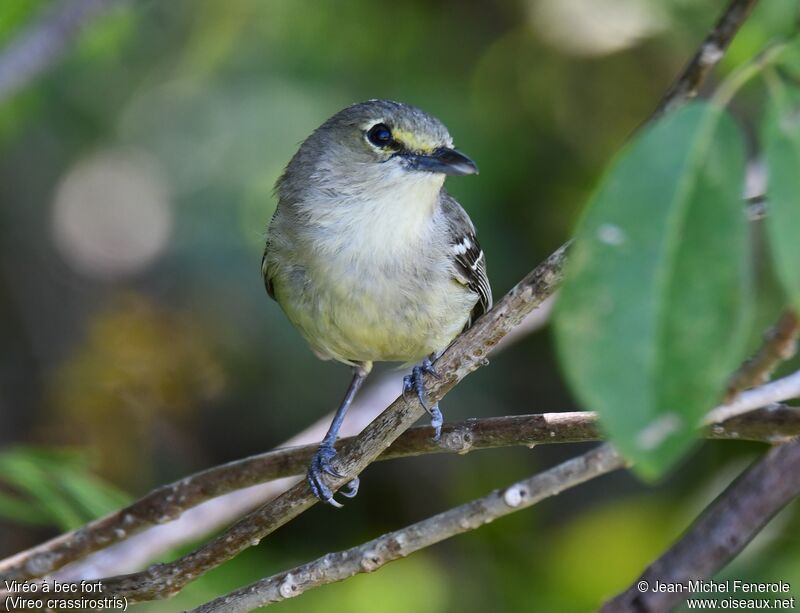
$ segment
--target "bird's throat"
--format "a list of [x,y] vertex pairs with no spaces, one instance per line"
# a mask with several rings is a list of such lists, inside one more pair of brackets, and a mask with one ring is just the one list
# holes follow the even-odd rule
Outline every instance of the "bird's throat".
[[321,207],[316,207],[313,216],[315,225],[325,231],[316,234],[324,237],[327,249],[338,252],[345,252],[352,248],[362,253],[369,253],[372,259],[394,259],[402,252],[417,249],[432,229],[433,218],[439,199],[444,177],[429,173],[413,173],[400,180],[385,182],[377,189],[364,190],[341,198],[335,205],[339,211],[346,207],[347,215],[326,215]]

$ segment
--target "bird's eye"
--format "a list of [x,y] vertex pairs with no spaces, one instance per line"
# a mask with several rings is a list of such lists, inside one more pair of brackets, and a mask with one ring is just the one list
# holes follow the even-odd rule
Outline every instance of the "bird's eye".
[[378,147],[385,147],[391,143],[393,139],[391,130],[384,124],[378,123],[370,128],[366,135],[369,142]]

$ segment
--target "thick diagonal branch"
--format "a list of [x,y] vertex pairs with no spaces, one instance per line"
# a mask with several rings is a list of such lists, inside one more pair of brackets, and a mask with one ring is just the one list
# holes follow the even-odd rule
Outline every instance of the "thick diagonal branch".
[[[800,494],[800,440],[795,440],[774,448],[752,466],[720,495],[679,541],[661,557],[650,565],[632,586],[605,604],[602,610],[609,613],[629,612],[642,613],[670,610],[688,596],[689,580],[700,580],[711,577],[737,555],[770,520],[774,515]],[[685,593],[660,592],[649,589],[641,590],[641,586],[655,586],[657,581],[669,585],[681,584],[685,586]]]

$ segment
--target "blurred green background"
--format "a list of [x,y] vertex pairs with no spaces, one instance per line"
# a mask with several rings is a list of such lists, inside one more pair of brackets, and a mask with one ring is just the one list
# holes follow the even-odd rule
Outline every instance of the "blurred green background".
[[[459,148],[477,160],[481,175],[447,182],[478,226],[495,295],[500,296],[568,237],[584,202],[608,160],[650,113],[721,11],[723,2],[680,0],[528,0],[407,2],[279,0],[151,0],[120,5],[89,26],[55,67],[0,108],[0,556],[10,555],[154,487],[203,468],[274,447],[335,407],[350,377],[346,368],[317,360],[264,291],[259,269],[265,229],[276,204],[271,189],[282,168],[308,133],[342,106],[369,98],[392,98],[417,105],[445,121]],[[705,442],[664,482],[645,486],[626,474],[605,477],[540,505],[366,575],[276,605],[279,611],[585,611],[627,585],[762,448],[758,444]],[[341,511],[319,505],[167,603],[144,604],[138,611],[173,611],[195,605],[245,583],[392,530],[500,487],[580,452],[580,445],[476,452],[465,457],[426,457],[373,465],[362,476],[362,492]],[[559,375],[546,330],[517,343],[455,389],[442,404],[446,419],[576,409]],[[800,517],[792,506],[722,575],[736,578],[790,581],[800,595]],[[722,75],[792,26],[794,0],[772,0],[759,6],[722,64]],[[50,3],[30,0],[0,2],[0,50]],[[761,307],[753,342],[782,306],[770,278],[760,278]],[[732,110],[747,128],[759,119],[760,93],[751,87]]]

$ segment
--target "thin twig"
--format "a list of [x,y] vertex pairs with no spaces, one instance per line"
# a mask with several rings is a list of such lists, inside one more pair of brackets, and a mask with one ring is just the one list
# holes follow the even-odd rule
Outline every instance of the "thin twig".
[[[210,499],[272,480],[303,474],[318,445],[310,445],[282,448],[218,466],[155,489],[131,505],[29,550],[17,554],[0,562],[0,580],[20,580],[42,576],[41,566],[49,566],[52,570],[133,535],[142,530],[176,516]],[[515,446],[533,446],[543,444],[589,442],[603,440],[596,414],[592,412],[563,412],[473,419],[446,424],[438,441],[432,440],[432,429],[428,426],[415,427],[404,432],[377,460],[383,460],[439,453],[465,454],[475,450]],[[772,442],[800,435],[800,408],[777,404],[771,408],[752,411],[706,430],[707,438]],[[339,440],[336,446],[342,449],[354,441],[355,436]]]
[[669,112],[690,98],[694,97],[703,81],[722,58],[727,48],[755,5],[757,0],[733,0],[716,24],[714,28],[706,37],[699,49],[681,73],[679,77],[660,102],[652,118],[656,119]]
[[[800,493],[800,440],[795,440],[772,449],[753,465],[720,495],[691,527],[686,534],[663,555],[649,566],[632,586],[606,603],[601,610],[609,613],[628,612],[641,613],[670,610],[689,595],[689,581],[698,581],[712,576],[737,555],[768,522],[778,512]],[[657,582],[669,586],[684,585],[684,593],[662,592],[653,589]]]
[[727,404],[735,400],[742,391],[766,383],[777,366],[783,361],[789,360],[797,351],[797,338],[800,331],[800,319],[793,310],[787,309],[782,313],[778,322],[764,334],[763,342],[757,352],[738,369],[731,378],[726,389],[725,402]]
[[756,408],[766,406],[789,399],[800,397],[800,370],[795,373],[753,389],[744,391],[731,403],[717,407],[709,413],[703,421],[703,425],[719,424],[734,417],[748,412]]
[[35,23],[10,42],[0,53],[0,103],[21,89],[59,59],[77,37],[84,27],[106,11],[119,0],[63,0],[45,14]]
[[459,534],[475,529],[498,518],[531,506],[545,499],[591,479],[624,467],[626,462],[608,445],[603,445],[584,454],[501,490],[496,490],[487,495],[361,545],[341,552],[328,554],[314,561],[246,586],[194,609],[194,613],[241,613],[298,595],[312,588],[339,581],[360,573],[371,572],[390,562]]

